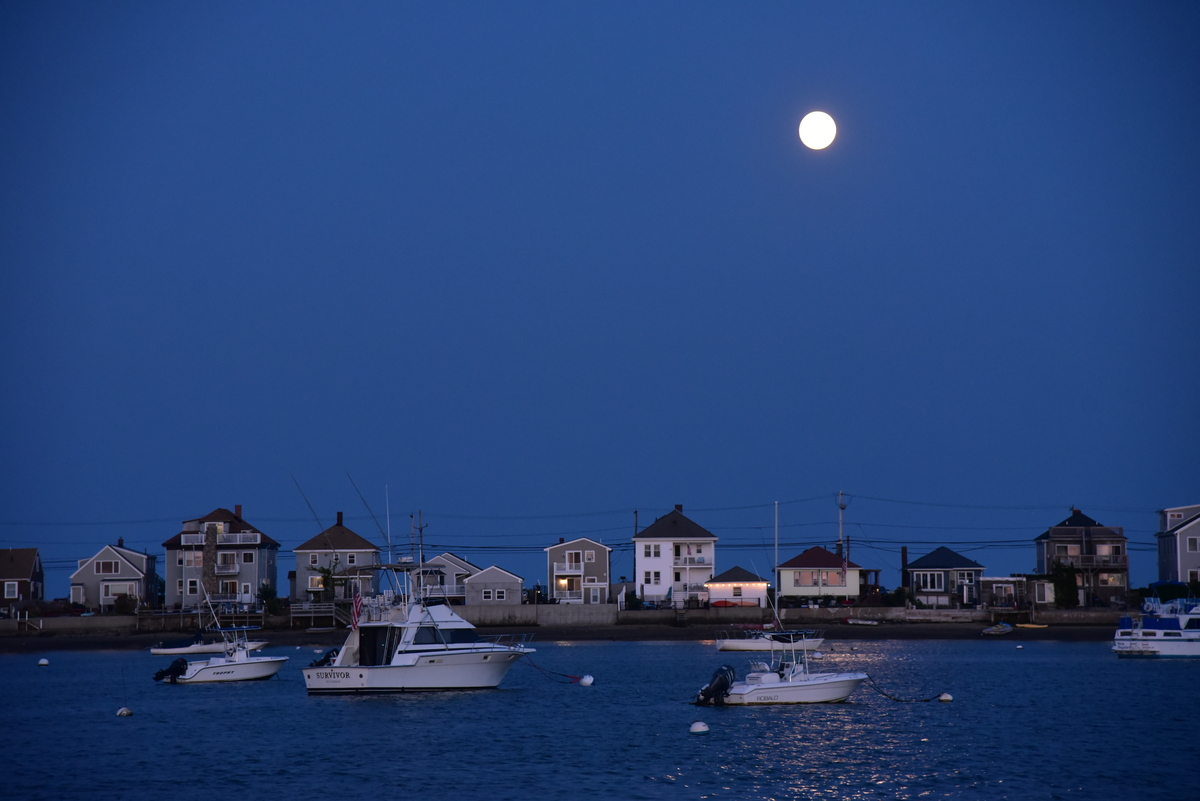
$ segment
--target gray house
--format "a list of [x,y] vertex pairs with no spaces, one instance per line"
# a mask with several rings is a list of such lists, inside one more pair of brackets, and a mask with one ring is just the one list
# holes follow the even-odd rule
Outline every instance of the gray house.
[[914,598],[921,603],[936,607],[956,607],[962,605],[974,605],[980,601],[979,589],[984,567],[977,563],[943,546],[906,565],[907,585]]
[[544,549],[547,555],[548,585],[551,595],[558,603],[585,604],[609,603],[608,591],[611,548],[588,538],[579,538],[566,543],[561,537],[559,543]]
[[42,601],[44,596],[44,573],[39,553],[37,548],[0,548],[0,582],[3,586],[3,602],[5,606],[19,605],[31,601]]
[[71,601],[95,611],[112,610],[121,596],[127,596],[141,605],[153,607],[157,605],[158,591],[158,578],[156,572],[156,557],[124,547],[123,539],[119,538],[117,544],[104,546],[94,557],[78,560],[77,569],[71,576]]
[[1071,515],[1035,538],[1037,574],[1048,577],[1057,563],[1075,568],[1079,589],[1079,602],[1081,606],[1104,605],[1118,605],[1127,601],[1128,574],[1128,556],[1127,543],[1122,527],[1104,526],[1077,509],[1072,509]]
[[364,597],[376,594],[380,559],[380,548],[343,525],[343,513],[339,511],[334,525],[293,549],[296,560],[296,580],[292,590],[292,600],[300,602],[319,600],[329,597],[325,592],[325,578],[327,574],[333,579],[332,596],[334,600],[353,598],[356,591]]
[[184,521],[182,531],[163,543],[165,551],[165,606],[170,609],[193,609],[202,607],[206,593],[211,602],[251,606],[256,604],[260,588],[267,587],[277,591],[277,555],[280,544],[243,519],[241,505],[235,505],[234,511],[219,507],[201,518]]
[[442,598],[448,603],[454,605],[466,603],[466,579],[482,571],[479,567],[449,552],[446,552],[427,560],[414,575],[423,596],[427,598]]
[[1156,535],[1158,546],[1158,577],[1159,581],[1200,582],[1200,505],[1164,509],[1159,512],[1159,529]]
[[520,605],[522,601],[523,578],[493,565],[463,580],[465,603],[472,605]]

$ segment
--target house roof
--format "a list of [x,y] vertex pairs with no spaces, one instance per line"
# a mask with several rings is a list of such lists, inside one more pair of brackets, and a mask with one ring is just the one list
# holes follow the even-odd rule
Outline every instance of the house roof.
[[229,533],[259,533],[261,544],[278,548],[280,544],[260,531],[230,510],[223,508],[218,508],[203,517],[195,519],[182,521],[185,528],[189,523],[198,524],[197,530],[185,529],[162,544],[164,548],[181,548],[181,536],[185,533],[198,533],[203,532],[204,524],[210,522],[229,523]]
[[440,559],[451,564],[474,573],[479,572],[481,568],[458,556],[450,552],[445,552],[428,560],[422,567],[432,564],[436,559]]
[[633,535],[633,539],[657,539],[681,541],[710,540],[716,541],[717,537],[683,515],[681,507],[677,505],[676,509],[661,517],[641,531]]
[[555,548],[560,548],[573,545],[577,543],[590,543],[598,547],[611,552],[612,548],[601,543],[586,537],[581,537],[570,541],[562,542],[547,547],[542,550],[547,551],[547,552]]
[[[133,573],[140,577],[145,577],[149,572],[150,560],[154,557],[116,545],[105,545],[94,555],[87,559],[79,560],[78,567],[71,575],[72,581],[89,565],[109,554],[117,559]],[[108,576],[105,578],[129,578],[126,570],[122,569],[117,574]]]
[[967,569],[974,568],[982,570],[983,566],[951,550],[945,546],[941,546],[930,553],[911,562],[907,566],[907,570],[950,569]]
[[[842,558],[820,546],[815,546],[808,549],[799,555],[781,564],[780,568],[796,569],[797,568],[838,569],[842,568]],[[861,566],[847,559],[846,566],[858,570]]]
[[8,548],[0,550],[0,579],[15,580],[28,580],[32,578],[38,562],[38,548]]
[[295,547],[292,551],[371,551],[378,552],[379,548],[349,528],[342,524],[342,513],[338,512],[337,523],[318,534],[302,544]]
[[473,583],[478,580],[494,579],[495,574],[499,573],[519,582],[524,582],[521,577],[497,566],[493,565],[475,574],[464,579],[464,583]]
[[1184,519],[1164,532],[1158,532],[1158,536],[1167,535],[1173,535],[1197,522],[1200,518],[1200,511],[1190,517]]
[[765,584],[770,583],[766,580],[739,566],[735,566],[703,583],[707,584],[736,583],[760,583]]
[[[1116,534],[1117,530],[1099,523],[1078,509],[1072,509],[1072,514],[1061,522],[1051,527],[1037,537],[1035,541],[1050,539],[1056,529],[1073,528],[1098,528]],[[1064,535],[1069,534],[1064,531]]]

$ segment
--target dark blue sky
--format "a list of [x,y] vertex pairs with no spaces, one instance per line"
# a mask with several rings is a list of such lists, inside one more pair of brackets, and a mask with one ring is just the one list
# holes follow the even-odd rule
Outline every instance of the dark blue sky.
[[[240,503],[249,521],[290,549],[318,531],[293,476],[328,526],[339,508],[359,533],[380,539],[347,473],[382,517],[386,486],[395,530],[407,537],[407,514],[424,509],[431,546],[545,581],[544,545],[585,533],[618,547],[613,572],[630,575],[634,508],[643,526],[675,505],[722,538],[717,565],[771,572],[772,502],[781,500],[781,558],[836,538],[836,491],[848,492],[852,558],[896,586],[900,544],[915,558],[944,541],[1000,575],[1034,569],[1032,538],[1077,507],[1151,549],[1133,552],[1134,584],[1154,579],[1154,509],[1200,502],[1200,247],[1200,9],[1194,3],[822,4],[644,3],[283,3],[46,3],[0,5],[0,242],[3,376],[0,547],[39,546],[51,569],[48,595],[66,596],[72,561],[116,540],[157,553],[183,520]],[[798,143],[798,120],[816,108],[838,120],[838,140],[819,153]]]

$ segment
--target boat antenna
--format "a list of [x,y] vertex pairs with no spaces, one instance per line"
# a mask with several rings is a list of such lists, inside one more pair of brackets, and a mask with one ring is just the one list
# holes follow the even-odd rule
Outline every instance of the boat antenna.
[[318,526],[318,531],[320,532],[325,530],[325,528],[321,522],[315,510],[302,489],[293,473],[291,476],[297,488],[313,516]]
[[774,580],[775,586],[773,596],[773,612],[777,625],[779,624],[778,609],[778,598],[780,590],[781,578],[781,573],[779,568],[778,547],[779,504],[777,500],[774,504]]

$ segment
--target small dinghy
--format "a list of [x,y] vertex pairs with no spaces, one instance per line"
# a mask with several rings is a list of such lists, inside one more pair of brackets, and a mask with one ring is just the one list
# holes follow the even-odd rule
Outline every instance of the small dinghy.
[[1013,630],[1013,626],[1004,622],[999,622],[992,626],[983,629],[981,633],[985,635],[1002,635],[1011,633]]

